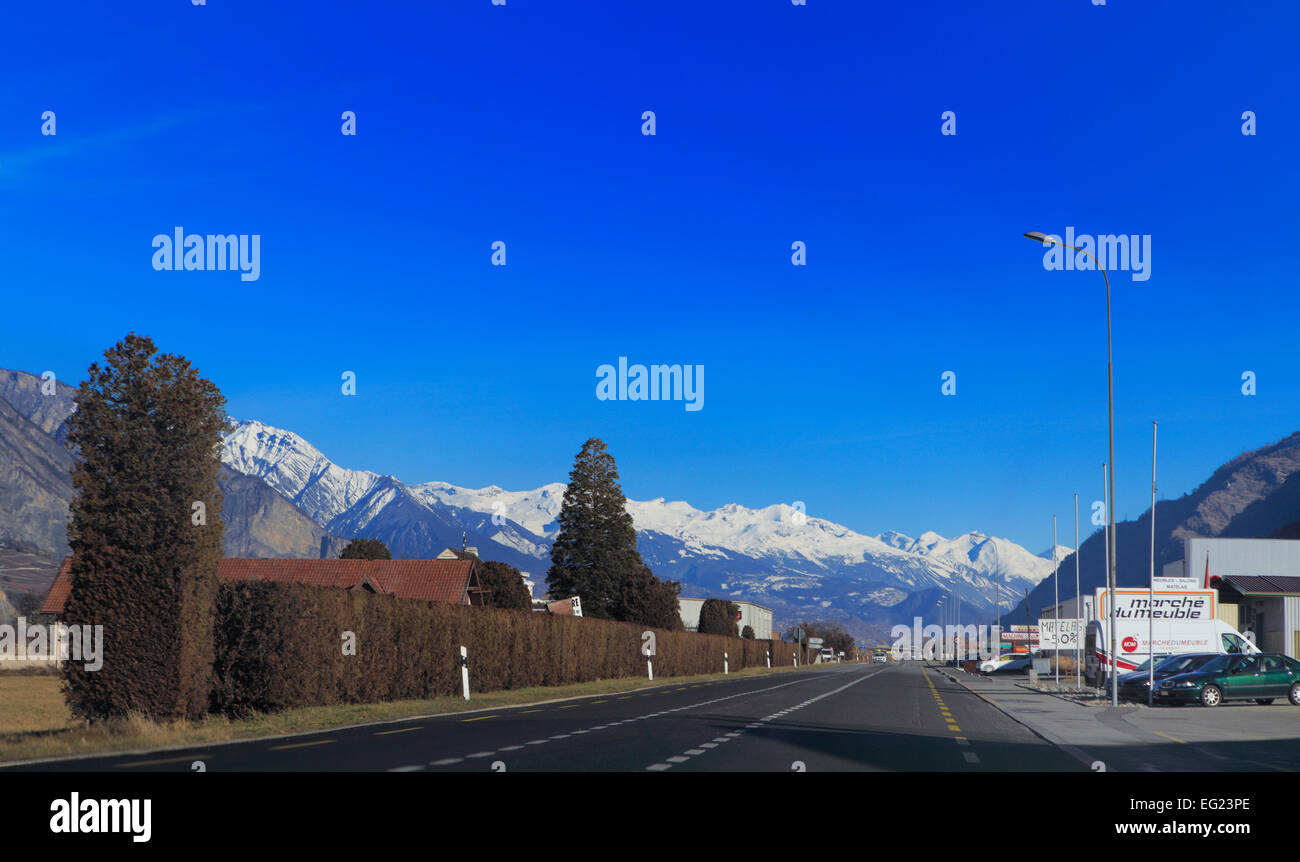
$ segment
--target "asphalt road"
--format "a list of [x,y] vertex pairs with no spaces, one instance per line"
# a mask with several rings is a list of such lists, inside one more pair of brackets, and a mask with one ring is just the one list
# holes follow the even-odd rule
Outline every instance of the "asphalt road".
[[550,704],[373,725],[294,736],[145,754],[104,756],[29,765],[25,769],[57,771],[191,771],[196,760],[209,772],[268,771],[630,771],[634,772],[757,771],[1085,771],[1085,767],[942,675],[911,664],[846,665],[659,688],[622,695],[606,695]]

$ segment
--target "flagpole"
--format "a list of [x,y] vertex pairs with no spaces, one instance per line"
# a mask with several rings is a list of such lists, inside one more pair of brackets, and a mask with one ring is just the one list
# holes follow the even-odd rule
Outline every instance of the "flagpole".
[[1154,641],[1154,608],[1155,544],[1156,467],[1156,445],[1157,423],[1153,420],[1152,463],[1152,501],[1150,513],[1151,523],[1150,573],[1148,611],[1149,625],[1149,638],[1148,642],[1149,656],[1149,671],[1148,706],[1153,706],[1154,687],[1155,646]]
[[[1078,495],[1076,491],[1074,498],[1075,543],[1076,577],[1076,602],[1074,618],[1078,619],[1082,617],[1079,568]],[[1080,643],[1083,634],[1076,626],[1075,635],[1075,645],[1076,689],[1081,689]]]
[[1059,580],[1059,564],[1057,552],[1057,516],[1053,514],[1053,528],[1052,553],[1054,564],[1054,588],[1056,605],[1054,611],[1054,624],[1056,628],[1056,648],[1054,657],[1055,673],[1055,682],[1058,692],[1060,687],[1059,660],[1059,641],[1061,630],[1060,623]]

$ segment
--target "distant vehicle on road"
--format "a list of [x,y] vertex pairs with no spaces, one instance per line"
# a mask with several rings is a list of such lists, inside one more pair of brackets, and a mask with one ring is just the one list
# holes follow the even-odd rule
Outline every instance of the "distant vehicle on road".
[[835,651],[831,648],[828,647],[821,649],[820,653],[821,661],[825,663],[828,662],[833,662],[835,659]]
[[1276,698],[1287,697],[1293,705],[1300,706],[1300,662],[1282,654],[1265,653],[1253,655],[1218,655],[1193,672],[1168,677],[1158,684],[1159,702],[1197,702],[1207,707],[1215,707],[1228,700],[1253,700],[1261,704],[1271,704]]
[[1011,653],[1002,655],[997,658],[984,661],[980,663],[979,670],[982,674],[1005,673],[1020,671],[1027,671],[1032,662],[1033,655],[1024,653]]
[[[1160,682],[1167,678],[1196,670],[1216,657],[1219,653],[1189,653],[1170,656],[1157,656],[1154,674],[1158,690]],[[1145,702],[1148,698],[1148,690],[1151,674],[1149,667],[1149,661],[1145,661],[1134,671],[1120,675],[1118,682],[1118,698]]]
[[877,653],[873,656],[872,661],[874,663],[888,663],[890,659],[888,654]]

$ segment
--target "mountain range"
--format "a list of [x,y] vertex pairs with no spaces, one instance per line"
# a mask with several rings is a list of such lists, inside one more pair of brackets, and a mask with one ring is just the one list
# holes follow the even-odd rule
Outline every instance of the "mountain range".
[[[939,606],[968,622],[992,618],[995,579],[1002,580],[1004,617],[1029,589],[1031,613],[1051,602],[1052,550],[1037,555],[1009,540],[970,533],[947,538],[928,531],[915,538],[892,530],[871,537],[781,503],[754,509],[734,503],[708,511],[662,497],[646,501],[628,500],[641,554],[658,576],[682,582],[684,596],[740,598],[773,608],[778,628],[802,619],[835,620],[860,638],[887,639],[889,627],[918,615],[935,620]],[[530,573],[542,591],[566,485],[558,482],[516,492],[496,486],[474,489],[439,481],[408,485],[395,477],[337,465],[298,434],[253,420],[233,422],[225,436],[220,482],[224,495],[225,552],[228,556],[335,557],[350,538],[382,539],[397,558],[431,557],[446,547],[475,546],[482,558],[500,560]],[[66,446],[66,421],[74,409],[74,389],[24,372],[0,371],[0,543],[47,555],[52,567],[67,551],[65,528],[72,487],[67,473],[74,460]],[[1156,507],[1162,561],[1175,558],[1183,535],[1261,535],[1300,521],[1300,480],[1289,481],[1300,467],[1300,434],[1230,461],[1192,494]],[[1145,577],[1149,524],[1145,517],[1119,525],[1120,583],[1138,583]],[[1081,578],[1086,588],[1102,579],[1100,531],[1080,546]],[[1063,584],[1073,581],[1073,550],[1057,546]]]

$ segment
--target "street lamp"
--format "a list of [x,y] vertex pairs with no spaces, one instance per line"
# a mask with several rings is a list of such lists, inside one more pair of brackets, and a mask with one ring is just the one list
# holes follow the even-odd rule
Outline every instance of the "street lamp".
[[1108,481],[1107,534],[1110,538],[1107,563],[1108,591],[1110,672],[1112,706],[1118,706],[1117,689],[1116,656],[1117,653],[1115,617],[1116,541],[1114,514],[1114,419],[1113,396],[1113,363],[1110,290],[1107,271],[1093,255],[1085,250],[1065,243],[1058,238],[1031,230],[1023,235],[1044,245],[1054,244],[1083,253],[1095,263],[1103,275],[1106,290],[1107,332],[1108,421],[1110,472]]
[[972,531],[968,534],[989,541],[994,553],[994,571],[995,603],[997,615],[997,621],[998,643],[995,648],[993,658],[1001,654],[1000,592],[1001,591],[1000,574],[998,570],[998,555],[996,542],[992,538],[977,531]]

